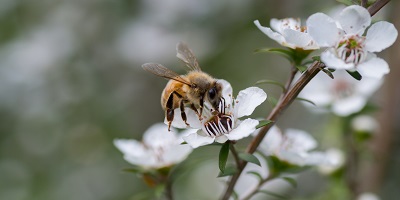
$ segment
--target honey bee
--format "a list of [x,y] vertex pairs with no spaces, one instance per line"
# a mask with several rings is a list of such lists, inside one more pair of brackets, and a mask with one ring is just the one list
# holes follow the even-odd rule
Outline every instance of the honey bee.
[[182,120],[188,125],[185,110],[185,106],[189,106],[197,114],[200,120],[203,111],[204,103],[207,100],[211,105],[215,112],[219,110],[218,105],[219,107],[222,97],[222,85],[214,78],[208,74],[202,71],[196,58],[193,53],[186,44],[179,42],[176,47],[177,53],[177,57],[191,70],[185,75],[180,75],[167,68],[160,64],[154,63],[147,63],[142,65],[143,69],[158,76],[170,79],[163,91],[161,97],[161,106],[165,111],[165,115],[168,122],[168,131],[174,118],[174,109],[180,108]]

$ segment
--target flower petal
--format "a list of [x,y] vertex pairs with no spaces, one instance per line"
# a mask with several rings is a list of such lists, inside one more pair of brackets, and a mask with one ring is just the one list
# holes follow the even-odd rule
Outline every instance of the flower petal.
[[374,24],[369,28],[367,33],[366,36],[365,47],[367,51],[372,52],[379,52],[388,47],[392,45],[395,41],[398,35],[398,31],[396,29],[393,24],[392,24],[388,22],[382,21]]
[[358,65],[357,68],[358,72],[363,76],[374,78],[381,78],[386,74],[388,74],[390,70],[388,65],[385,60],[375,57],[376,58],[371,58],[371,59]]
[[356,5],[352,5],[345,8],[341,13],[338,18],[338,20],[343,29],[346,33],[347,34],[360,34],[362,35],[367,27],[371,24],[371,17],[368,11],[364,7]]
[[222,96],[225,100],[226,106],[228,106],[228,108],[231,108],[232,106],[232,96],[233,90],[231,85],[228,81],[221,79],[219,79],[216,81],[222,85]]
[[153,125],[149,128],[146,131],[143,135],[143,142],[146,146],[154,148],[156,148],[164,146],[168,146],[172,144],[178,144],[177,141],[179,140],[175,133],[175,131],[173,128],[169,133],[167,126],[162,123],[158,123]]
[[[190,128],[199,129],[202,127],[201,122],[198,117],[196,113],[191,108],[185,107],[185,111],[187,119],[187,123],[188,123]],[[174,116],[173,120],[171,124],[172,127],[184,129],[182,128],[188,128],[188,127],[184,122],[182,119],[181,114],[180,108],[176,108],[175,110],[174,108]],[[165,125],[166,124],[168,124],[168,122],[166,118],[164,120]]]
[[349,70],[354,68],[354,64],[352,63],[346,63],[341,59],[336,56],[333,48],[331,48],[321,54],[321,61],[324,62],[327,67],[335,69],[345,69]]
[[215,138],[215,141],[219,143],[225,143],[228,139],[226,135],[222,135],[220,136]]
[[[215,138],[201,135],[196,132],[183,137],[183,138],[192,148],[196,148],[200,146],[202,146],[213,143]],[[199,131],[201,131],[200,129]]]
[[308,32],[317,43],[320,47],[331,47],[335,46],[339,39],[339,31],[336,25],[336,22],[330,17],[322,13],[318,13],[311,15],[307,20],[307,30]]
[[284,146],[287,148],[291,151],[296,152],[303,152],[311,150],[317,147],[317,142],[311,135],[304,131],[296,129],[287,129],[285,134],[287,139],[283,142],[289,144]]
[[187,158],[187,156],[191,153],[193,149],[188,145],[182,144],[184,145],[175,145],[170,148],[166,149],[164,153],[163,160],[166,164],[173,164],[178,163],[182,161]]
[[264,154],[271,155],[278,151],[280,147],[283,140],[283,138],[281,130],[276,126],[272,126],[264,138],[261,143],[260,148]]
[[311,49],[316,49],[320,48],[318,46],[309,34],[291,29],[284,29],[283,32],[283,34],[286,40],[286,43],[290,44],[291,46],[295,46],[296,48]]
[[335,114],[341,116],[347,116],[351,114],[355,113],[361,110],[366,104],[366,97],[365,97],[358,95],[356,96],[352,96],[348,98],[337,100],[334,103],[333,101],[332,109]]
[[254,23],[261,31],[269,37],[274,40],[280,44],[284,44],[285,42],[285,38],[280,34],[271,30],[270,28],[261,26],[261,25],[258,20],[255,20]]
[[256,130],[256,126],[260,123],[259,122],[258,120],[251,119],[247,119],[245,120],[239,124],[239,126],[234,129],[228,134],[226,134],[226,137],[230,140],[238,140],[248,136]]
[[138,141],[130,139],[115,139],[113,142],[116,147],[124,154],[136,156],[141,156],[141,155],[145,154],[146,150],[142,143],[141,143]]
[[257,87],[249,87],[244,90],[240,91],[236,99],[236,102],[234,108],[234,114],[235,118],[238,118],[252,114],[255,108],[265,101],[267,97],[267,94],[261,89]]
[[281,34],[282,34],[282,20],[276,19],[277,18],[272,18],[270,21],[270,25],[272,30],[277,32]]

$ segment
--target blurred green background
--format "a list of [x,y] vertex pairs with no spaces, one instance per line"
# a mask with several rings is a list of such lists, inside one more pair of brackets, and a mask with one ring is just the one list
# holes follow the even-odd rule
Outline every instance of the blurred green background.
[[[289,73],[289,62],[275,55],[253,53],[258,48],[279,46],[255,27],[253,21],[258,19],[267,27],[271,18],[299,17],[303,19],[316,12],[328,12],[339,3],[332,1],[299,0],[295,1],[251,0],[216,0],[58,0],[1,0],[0,5],[0,200],[62,200],[67,199],[100,200],[111,199],[115,200],[138,199],[142,192],[151,191],[138,176],[121,171],[131,165],[123,160],[122,155],[112,144],[113,138],[127,138],[140,139],[143,132],[152,124],[163,121],[164,115],[159,102],[161,92],[167,81],[142,70],[141,65],[147,62],[160,63],[179,73],[185,73],[185,69],[175,56],[175,44],[180,41],[185,41],[198,57],[202,69],[216,77],[230,81],[236,93],[262,79],[270,79],[284,82]],[[371,172],[362,177],[375,183],[364,188],[375,191],[385,199],[397,199],[400,183],[400,166],[399,129],[400,82],[394,77],[399,76],[399,42],[379,55],[389,61],[392,70],[387,82],[375,98],[385,108],[377,115],[388,129],[371,142],[372,151],[385,158],[379,166],[369,165]],[[212,191],[220,191],[219,179],[214,179],[218,172],[217,162],[218,146],[197,148],[186,162],[174,187],[177,199],[208,199],[218,196]],[[320,141],[324,141],[321,147],[339,147],[336,136],[326,136],[336,130],[327,131],[326,124],[332,116],[315,116],[296,101],[278,124],[283,127],[299,128],[309,131]],[[311,170],[305,174],[293,195],[293,199],[336,199],[347,195],[342,184],[331,185],[326,179]],[[399,1],[393,1],[376,17],[387,19],[399,28],[400,16],[393,11],[400,9]],[[271,104],[265,103],[254,112],[253,117],[265,117],[271,108]],[[279,89],[273,86],[260,86],[271,96],[279,97]]]

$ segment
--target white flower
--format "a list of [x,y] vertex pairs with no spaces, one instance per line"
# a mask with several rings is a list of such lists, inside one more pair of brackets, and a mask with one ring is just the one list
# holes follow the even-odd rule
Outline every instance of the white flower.
[[352,128],[356,131],[362,132],[373,133],[378,130],[379,126],[379,125],[376,119],[371,116],[367,115],[360,115],[352,119],[351,124]]
[[124,159],[131,164],[139,166],[145,169],[157,169],[174,165],[182,161],[192,152],[192,148],[188,145],[182,145],[183,140],[175,133],[172,131],[168,132],[166,125],[161,123],[157,123],[149,128],[144,134],[141,142],[136,140],[130,139],[115,139],[114,144],[124,155]]
[[[336,71],[334,74],[335,79],[332,79],[323,73],[317,74],[303,90],[299,96],[315,103],[319,107],[330,107],[334,114],[341,116],[346,116],[360,111],[366,104],[369,98],[381,85],[383,81],[382,79],[371,78],[365,77],[359,81],[356,80],[344,71]],[[311,104],[304,102],[306,106]],[[312,105],[313,110],[316,108]]]
[[343,166],[344,166],[345,162],[345,157],[344,153],[340,149],[332,148],[333,149],[328,149],[325,154],[328,161],[328,163],[319,165],[318,167],[318,171],[322,174],[326,174],[327,175],[331,174],[336,171]]
[[288,18],[284,19],[271,19],[270,24],[272,28],[261,26],[258,20],[255,20],[254,23],[263,33],[283,46],[288,47],[294,49],[298,48],[306,50],[320,49],[317,44],[307,32],[306,27],[302,27],[301,24],[300,19]]
[[317,147],[317,142],[312,136],[305,132],[300,130],[292,129],[287,129],[284,135],[280,129],[273,125],[269,131],[266,136],[261,143],[259,147],[263,153],[269,155],[273,155],[282,160],[295,165],[301,166],[320,165],[329,163],[324,152],[315,151],[309,152]]
[[[388,64],[382,59],[377,57],[373,52],[379,52],[393,44],[397,37],[398,33],[393,24],[384,21],[378,22],[369,27],[371,23],[371,17],[368,11],[360,6],[354,5],[345,8],[337,18],[337,21],[322,13],[316,13],[309,17],[307,21],[307,28],[309,33],[314,39],[320,47],[329,47],[326,51],[321,54],[321,59],[327,67],[337,69],[343,69],[352,71],[357,70],[360,74],[364,76],[380,78],[389,72]],[[365,36],[363,35],[367,27],[369,28]]]
[[[259,124],[258,120],[248,118],[242,121],[239,118],[250,115],[256,107],[266,100],[267,94],[261,89],[257,87],[250,87],[244,90],[240,91],[236,99],[232,98],[232,87],[226,80],[218,80],[222,85],[223,90],[222,95],[224,99],[220,104],[220,111],[222,114],[215,115],[212,110],[208,102],[205,102],[205,109],[203,109],[203,114],[202,119],[199,119],[196,113],[189,108],[185,109],[187,120],[191,128],[198,129],[198,131],[182,138],[194,148],[212,143],[215,141],[220,143],[224,143],[228,140],[238,140],[248,136],[256,130],[256,126]],[[175,111],[174,121],[172,122],[172,126],[179,128],[187,128],[180,116],[180,111],[178,107]]]

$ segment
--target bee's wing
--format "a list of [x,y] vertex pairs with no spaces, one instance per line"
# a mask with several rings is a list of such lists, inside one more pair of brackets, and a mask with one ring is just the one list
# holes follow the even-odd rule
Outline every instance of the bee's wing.
[[177,55],[176,56],[185,63],[187,67],[188,67],[192,70],[197,71],[201,71],[201,69],[198,63],[197,59],[193,53],[184,42],[179,42],[176,47],[177,53]]
[[156,75],[162,77],[169,79],[173,79],[174,80],[185,84],[190,86],[192,85],[190,82],[183,78],[178,74],[160,64],[154,63],[146,63],[142,65],[142,67],[143,69]]

